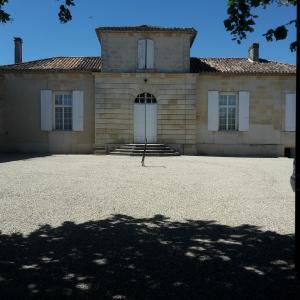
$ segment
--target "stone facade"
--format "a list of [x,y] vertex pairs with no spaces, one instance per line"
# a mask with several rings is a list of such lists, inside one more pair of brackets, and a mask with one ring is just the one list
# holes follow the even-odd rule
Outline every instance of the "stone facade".
[[126,73],[131,72],[139,72],[137,67],[138,53],[137,44],[139,39],[150,38],[154,41],[154,69],[150,72],[175,72],[188,73],[190,69],[190,50],[191,38],[190,34],[184,33],[151,33],[113,32],[101,33],[101,46],[102,68],[102,72],[122,72]]
[[[134,128],[141,123],[135,122],[135,99],[139,94],[148,93],[154,96],[157,102],[156,125],[156,142],[169,145],[183,154],[194,155],[228,155],[283,156],[286,148],[295,148],[295,132],[285,130],[286,94],[295,93],[296,88],[295,73],[290,65],[258,60],[254,63],[246,59],[190,59],[190,49],[196,34],[195,29],[162,29],[155,27],[140,26],[132,28],[100,28],[96,29],[102,48],[102,57],[58,58],[9,66],[0,69],[3,75],[0,79],[0,151],[58,153],[92,153],[96,151],[106,153],[122,144],[135,143]],[[71,91],[78,90],[83,92],[83,129],[75,132],[74,127],[69,131],[49,130],[41,129],[41,90],[62,91]],[[241,91],[249,92],[249,129],[245,131],[208,131],[208,95],[209,91],[228,92],[237,94]],[[154,67],[150,69],[138,69],[138,43],[139,39],[152,39],[154,46]],[[190,62],[197,62],[197,68],[192,68]]]
[[[92,153],[94,146],[94,130],[95,126],[94,115],[94,81],[92,75],[75,73],[71,74],[45,74],[47,73],[31,74],[24,73],[22,74],[7,74],[5,77],[4,104],[5,114],[3,120],[5,127],[5,134],[0,145],[0,151],[8,152],[43,153]],[[85,95],[84,114],[84,131],[80,132],[66,131],[51,131],[49,132],[41,130],[40,93],[42,89],[49,89],[55,91],[70,91],[75,89],[79,89],[83,90]]]
[[[284,156],[284,148],[293,148],[295,143],[295,133],[285,131],[285,95],[288,93],[295,93],[296,87],[295,76],[256,76],[226,75],[216,75],[204,76],[198,77],[197,84],[197,154],[224,155],[251,155],[274,156]],[[207,130],[207,102],[207,95],[209,90],[215,90],[223,92],[237,92],[241,90],[250,92],[249,125],[249,131],[244,132],[238,131],[217,131],[215,132]]]
[[[138,94],[145,92],[153,94],[156,98],[158,107],[157,124],[157,142],[169,144],[181,151],[188,153],[195,153],[196,135],[196,76],[192,74],[169,74],[141,73],[137,74],[123,73],[107,73],[96,75],[95,80],[95,97],[96,101],[95,114],[95,142],[97,147],[106,146],[113,144],[134,143],[133,128],[133,117],[134,101]],[[145,84],[145,78],[148,78]]]

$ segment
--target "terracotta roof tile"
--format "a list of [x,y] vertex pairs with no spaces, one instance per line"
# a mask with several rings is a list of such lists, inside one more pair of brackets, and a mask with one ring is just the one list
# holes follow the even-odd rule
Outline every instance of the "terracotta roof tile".
[[91,72],[101,72],[101,57],[54,57],[45,59],[26,62],[18,64],[6,65],[0,66],[0,72],[7,71],[23,71],[27,72],[34,71],[45,71],[68,72],[74,71]]
[[[254,63],[245,58],[191,58],[191,73],[200,73],[204,74],[211,73],[246,74],[294,74],[296,73],[296,67],[295,65],[271,61],[261,59],[260,61]],[[20,64],[16,64],[0,66],[0,73],[11,72],[33,72],[37,71],[54,72],[101,72],[101,57],[56,57],[47,59],[25,62]]]
[[100,27],[96,28],[96,31],[134,31],[138,32],[143,31],[168,31],[187,32],[192,33],[194,34],[198,32],[193,28],[191,27],[166,27],[147,25],[141,25],[139,26],[118,26],[104,27]]
[[191,58],[191,73],[221,73],[244,74],[296,74],[296,67],[295,65],[260,59],[259,62],[252,62],[245,58]]

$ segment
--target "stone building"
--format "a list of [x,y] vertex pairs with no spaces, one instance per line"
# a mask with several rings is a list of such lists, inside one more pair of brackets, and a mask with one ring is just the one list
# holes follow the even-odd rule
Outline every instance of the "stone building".
[[295,136],[295,65],[286,64],[259,58],[259,44],[252,44],[245,58],[198,58],[190,57],[190,49],[195,40],[197,32],[192,28],[165,28],[142,25],[134,27],[100,27],[95,30],[101,45],[101,57],[58,57],[26,62],[21,61],[22,40],[16,39],[16,64],[0,67],[0,151],[52,153],[107,153],[123,145],[144,143],[146,137],[149,144],[165,144],[183,154],[200,155],[236,155],[279,156],[289,155],[293,151]]

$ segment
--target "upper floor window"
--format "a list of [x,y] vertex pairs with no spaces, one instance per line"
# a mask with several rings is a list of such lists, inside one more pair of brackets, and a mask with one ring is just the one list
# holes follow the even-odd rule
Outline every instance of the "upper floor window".
[[149,39],[142,39],[138,41],[138,68],[141,69],[153,69],[154,67],[154,44],[153,40]]
[[55,120],[54,125],[55,123],[55,130],[61,130],[68,131],[72,130],[72,94],[70,93],[66,93],[58,92],[60,93],[55,93],[55,111],[54,116]]
[[228,95],[222,95],[222,93],[219,97],[219,130],[231,131],[239,129],[237,127],[237,111],[238,107],[237,100],[237,96],[234,94]]

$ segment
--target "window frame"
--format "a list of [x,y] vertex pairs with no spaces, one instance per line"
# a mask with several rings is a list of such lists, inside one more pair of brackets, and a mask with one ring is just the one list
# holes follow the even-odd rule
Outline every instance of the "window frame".
[[[53,94],[53,131],[64,132],[69,132],[73,131],[73,93],[70,91],[54,91]],[[62,129],[57,129],[56,126],[56,107],[58,107],[62,108]],[[65,128],[65,115],[64,117],[65,108],[71,108],[71,128]],[[67,104],[67,105],[62,102],[62,104],[56,104],[56,96],[63,96],[63,100],[64,98],[64,96],[71,96],[71,104]]]
[[[239,108],[239,100],[238,93],[236,92],[221,92],[219,93],[218,106],[218,121],[219,125],[218,127],[218,131],[223,132],[235,132],[239,130],[238,128]],[[234,129],[228,129],[229,125],[229,108],[235,108],[235,120]],[[226,129],[221,129],[220,114],[220,109],[221,107],[226,108]],[[229,104],[229,96],[234,96],[236,101],[235,105]],[[227,97],[226,102],[227,100],[226,105],[219,103],[221,102],[221,98],[222,96],[226,96]]]

